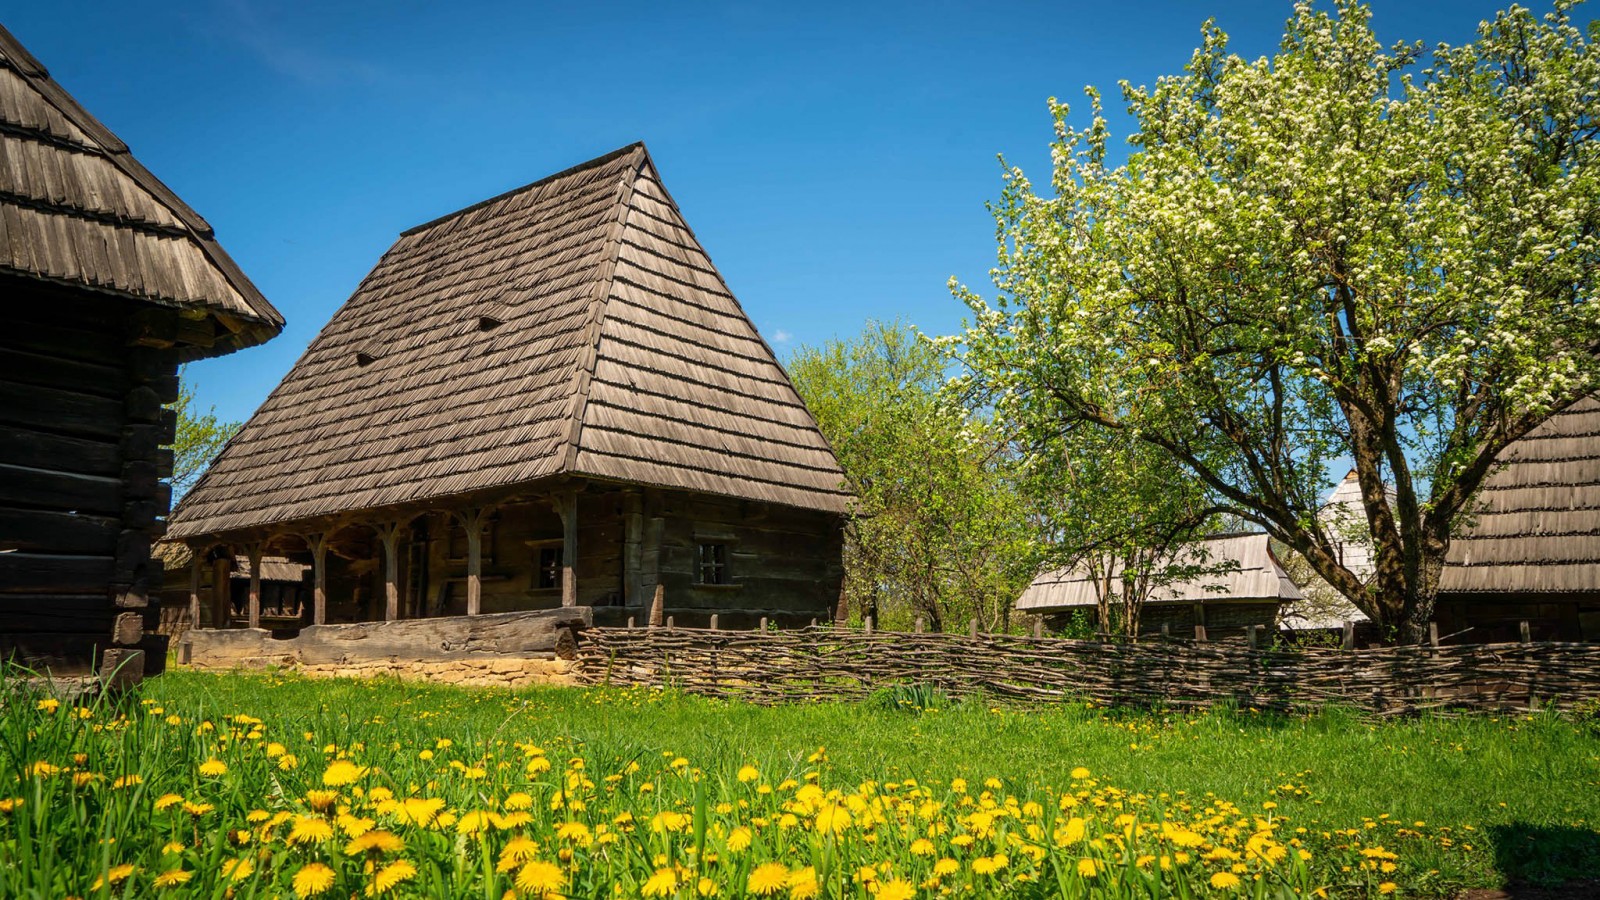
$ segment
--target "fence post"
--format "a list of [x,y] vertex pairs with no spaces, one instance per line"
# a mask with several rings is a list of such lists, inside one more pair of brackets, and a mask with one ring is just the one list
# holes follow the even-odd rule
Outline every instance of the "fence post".
[[1347,650],[1353,650],[1355,645],[1355,623],[1350,620],[1343,621],[1343,632],[1342,649]]
[[1429,642],[1431,647],[1437,649],[1439,646],[1439,631],[1437,622],[1429,622]]
[[666,620],[666,627],[670,629],[675,627],[675,617],[669,616]]
[[1163,641],[1166,641],[1170,639],[1170,623],[1163,623],[1160,628],[1160,634]]
[[874,629],[874,617],[868,616],[863,617],[864,633],[871,634]]
[[768,631],[768,625],[769,621],[767,616],[760,617],[759,630],[764,633]]
[[631,630],[636,627],[635,617],[629,616],[627,619],[627,623],[626,627]]
[[1531,643],[1531,632],[1529,620],[1521,620],[1519,623],[1519,633],[1521,643]]
[[814,617],[810,621],[810,627],[815,629],[818,625],[818,619]]
[[977,639],[979,631],[979,622],[977,618],[972,618],[969,623],[969,638],[973,640]]
[[1043,636],[1043,617],[1039,616],[1034,619],[1033,628],[1033,637],[1040,640]]
[[664,584],[658,583],[655,587],[648,622],[649,627],[660,627],[664,621]]
[[921,634],[925,631],[926,625],[926,619],[923,617],[917,617],[914,626],[915,633]]
[[1207,642],[1207,630],[1205,625],[1196,625],[1194,628],[1194,640],[1197,642]]
[[719,630],[719,615],[715,613],[710,615],[709,626],[710,630]]
[[1251,624],[1247,626],[1247,632],[1248,648],[1252,651],[1257,650],[1258,644],[1257,632],[1260,627],[1259,624]]

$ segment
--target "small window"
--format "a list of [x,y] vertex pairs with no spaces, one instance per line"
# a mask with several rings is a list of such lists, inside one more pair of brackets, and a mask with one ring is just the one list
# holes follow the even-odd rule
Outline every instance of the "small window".
[[481,332],[489,332],[503,324],[503,319],[490,315],[485,314],[478,317],[478,330]]
[[367,350],[360,350],[356,352],[356,362],[359,367],[366,367],[377,360],[377,356]]
[[561,586],[562,562],[562,550],[558,547],[547,547],[539,549],[539,563],[537,587],[542,588],[555,588]]
[[729,583],[727,567],[727,545],[719,543],[700,543],[699,548],[699,583],[711,585],[724,585]]

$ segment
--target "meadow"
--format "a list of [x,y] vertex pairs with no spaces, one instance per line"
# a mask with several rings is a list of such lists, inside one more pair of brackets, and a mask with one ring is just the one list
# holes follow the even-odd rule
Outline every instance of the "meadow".
[[1448,897],[1469,886],[1558,881],[1600,869],[1600,733],[1592,716],[1554,714],[1371,722],[1337,709],[1299,718],[1224,709],[1207,713],[1105,710],[1079,704],[1016,709],[904,689],[862,702],[763,707],[636,689],[464,689],[386,681],[312,681],[284,675],[208,675],[172,672],[113,702],[65,703],[11,679],[0,690],[0,897],[658,897],[909,898],[953,896],[1128,898]]

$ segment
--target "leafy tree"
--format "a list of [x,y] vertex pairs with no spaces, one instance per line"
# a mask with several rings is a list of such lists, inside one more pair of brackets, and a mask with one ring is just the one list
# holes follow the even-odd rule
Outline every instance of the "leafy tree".
[[[965,360],[1004,416],[1057,420],[1064,430],[1084,421],[1137,436],[1203,481],[1216,504],[1270,532],[1398,640],[1422,640],[1451,538],[1498,453],[1560,407],[1600,388],[1600,306],[1595,296],[1600,220],[1600,64],[1593,49],[1600,28],[1573,26],[1567,0],[1542,20],[1519,7],[1500,13],[1465,46],[1379,45],[1365,5],[1339,0],[1332,15],[1298,3],[1276,56],[1250,61],[1228,53],[1226,34],[1210,23],[1184,73],[1121,91],[1136,127],[1125,164],[1107,161],[1108,126],[1092,89],[1088,124],[1072,128],[1065,105],[1050,103],[1057,123],[1050,192],[1040,192],[1013,167],[996,210],[1001,240],[995,306],[955,285],[976,316],[963,338]],[[1315,513],[1333,467],[1349,460],[1357,472],[1376,569],[1365,581],[1340,564],[1330,531]]]
[[798,349],[788,365],[790,375],[835,451],[858,501],[846,529],[846,605],[877,618],[887,627],[909,627],[915,618],[926,618],[933,630],[960,629],[974,616],[989,630],[1006,628],[1012,603],[1033,574],[1031,531],[1017,487],[1006,440],[992,424],[945,390],[949,356],[902,324],[872,324],[855,340]]
[[219,420],[213,407],[201,412],[195,408],[193,389],[186,380],[181,382],[179,398],[171,406],[178,415],[173,445],[174,459],[172,479],[173,493],[175,499],[188,492],[240,427],[242,423]]

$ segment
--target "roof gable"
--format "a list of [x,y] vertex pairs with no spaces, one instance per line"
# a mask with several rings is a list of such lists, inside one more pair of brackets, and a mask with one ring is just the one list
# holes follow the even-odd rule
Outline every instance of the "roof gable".
[[844,509],[843,477],[809,413],[666,195],[644,146],[637,144],[407,231],[390,248],[174,514],[169,534],[183,537],[436,499],[564,475],[582,475],[837,511]]
[[211,226],[133,158],[124,144],[51,79],[44,67],[5,29],[0,26],[0,272],[121,295],[152,302],[208,311],[220,325],[218,350],[257,344],[279,333],[284,320],[215,241]]

